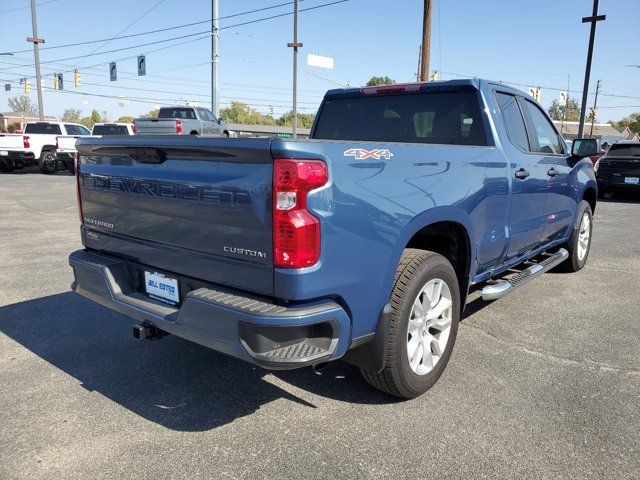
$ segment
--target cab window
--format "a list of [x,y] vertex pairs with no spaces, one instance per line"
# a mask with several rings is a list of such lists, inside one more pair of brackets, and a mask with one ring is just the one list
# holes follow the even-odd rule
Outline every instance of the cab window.
[[533,128],[532,135],[534,143],[532,146],[532,151],[548,154],[557,154],[559,155],[564,153],[560,138],[553,125],[537,105],[526,99],[524,104],[529,114]]

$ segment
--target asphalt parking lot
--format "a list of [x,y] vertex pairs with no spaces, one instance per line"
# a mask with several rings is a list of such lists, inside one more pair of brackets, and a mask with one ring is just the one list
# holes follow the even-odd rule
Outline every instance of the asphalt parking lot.
[[309,478],[421,478],[436,477],[481,478],[640,478],[640,199],[616,199],[600,202],[595,215],[594,240],[587,268],[576,274],[549,273],[507,298],[489,305],[472,298],[449,366],[433,390],[413,401],[397,401],[367,386],[355,368],[338,361],[317,374],[311,370],[271,373],[172,336],[152,343],[133,340],[130,320],[69,292],[72,274],[67,262],[68,253],[80,247],[73,177],[63,173],[48,177],[33,170],[0,178],[0,478]]

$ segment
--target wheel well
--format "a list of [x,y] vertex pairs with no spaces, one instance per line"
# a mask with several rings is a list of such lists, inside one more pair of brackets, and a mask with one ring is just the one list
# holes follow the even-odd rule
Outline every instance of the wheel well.
[[461,224],[454,222],[438,222],[425,227],[419,231],[411,238],[406,247],[432,251],[440,254],[447,258],[452,265],[457,275],[460,286],[461,297],[464,306],[466,298],[469,276],[471,254],[471,250],[468,232]]
[[190,135],[198,135],[198,132],[194,130],[190,132]]
[[591,207],[592,213],[595,212],[596,205],[597,201],[597,194],[595,189],[591,187],[590,187],[585,190],[585,191],[583,195],[583,200],[587,201],[590,205]]

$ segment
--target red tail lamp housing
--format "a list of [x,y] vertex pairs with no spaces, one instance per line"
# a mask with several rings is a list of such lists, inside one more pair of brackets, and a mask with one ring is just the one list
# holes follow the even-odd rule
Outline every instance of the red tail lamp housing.
[[177,135],[178,134],[182,134],[183,131],[182,126],[182,121],[179,119],[178,120],[177,118],[175,126]]
[[23,148],[30,148],[30,137],[25,135],[24,137],[23,135]]
[[281,268],[302,268],[312,266],[318,262],[320,254],[320,221],[307,210],[307,195],[310,191],[326,185],[328,181],[328,169],[326,164],[320,160],[275,159],[273,171],[273,232],[274,266]]

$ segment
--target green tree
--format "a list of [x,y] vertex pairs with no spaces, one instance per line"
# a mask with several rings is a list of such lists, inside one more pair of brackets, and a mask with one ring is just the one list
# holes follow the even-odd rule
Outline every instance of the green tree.
[[634,113],[626,117],[619,121],[610,122],[610,124],[616,128],[627,127],[634,133],[640,132],[640,113]]
[[157,118],[159,111],[159,109],[154,109],[147,113],[140,116],[140,118]]
[[87,128],[92,129],[95,123],[102,123],[104,122],[103,118],[100,113],[100,112],[94,109],[89,117],[85,117],[80,120],[80,123],[87,127]]
[[122,116],[118,118],[117,123],[133,123],[134,117],[130,116]]
[[77,123],[80,121],[81,117],[81,113],[82,113],[80,109],[79,109],[70,108],[65,110],[61,118],[63,122],[70,122]]
[[230,106],[220,110],[220,117],[225,119],[226,122],[231,123],[235,123],[247,125],[276,125],[276,120],[270,115],[262,114],[245,103],[237,101],[232,101]]
[[38,108],[32,102],[29,96],[25,95],[21,95],[16,97],[10,98],[8,100],[8,104],[11,111],[15,113],[19,113],[25,115],[36,115],[38,112]]
[[553,100],[548,110],[549,115],[553,120],[560,121],[575,121],[579,120],[580,112],[580,107],[575,99],[568,97],[566,105],[561,104],[558,100]]
[[[315,114],[302,114],[298,113],[298,128],[311,128],[312,125],[315,118]],[[293,123],[293,112],[291,111],[280,116],[277,121],[277,125],[282,126],[291,126]]]
[[374,86],[387,85],[391,85],[397,83],[392,79],[387,76],[382,77],[378,76],[374,76],[367,82],[366,86]]

